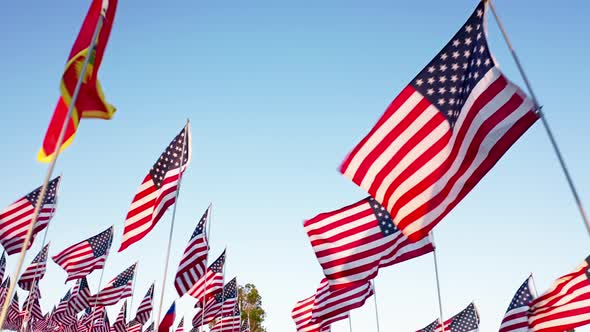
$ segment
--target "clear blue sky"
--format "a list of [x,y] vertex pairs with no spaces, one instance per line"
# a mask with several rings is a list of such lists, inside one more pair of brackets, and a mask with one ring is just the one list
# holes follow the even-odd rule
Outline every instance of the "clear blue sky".
[[[169,280],[173,275],[191,231],[209,203],[213,201],[212,257],[228,246],[228,279],[237,274],[239,283],[253,282],[259,287],[268,316],[266,326],[273,332],[295,331],[289,312],[296,301],[312,294],[323,275],[301,226],[304,219],[358,200],[366,194],[337,172],[338,165],[361,137],[369,130],[391,100],[454,34],[475,7],[476,1],[423,2],[363,1],[195,1],[121,1],[100,75],[107,99],[119,108],[113,121],[83,121],[75,142],[59,160],[57,172],[64,175],[58,212],[49,229],[52,253],[115,224],[115,245],[119,245],[124,217],[138,185],[153,162],[189,117],[192,123],[193,161],[185,177],[179,202]],[[531,271],[541,292],[557,277],[572,270],[590,253],[587,235],[542,127],[537,122],[465,200],[436,229],[445,317],[451,316],[475,299],[482,319],[482,331],[496,330],[513,294]],[[58,95],[59,77],[90,1],[6,2],[0,22],[1,39],[0,68],[1,150],[4,156],[0,203],[3,207],[41,183],[47,166],[34,161]],[[587,1],[576,0],[560,7],[553,1],[519,2],[500,0],[496,3],[547,114],[585,203],[590,204],[589,114],[587,108],[590,21],[586,17],[590,7]],[[427,256],[381,271],[376,281],[382,331],[413,331],[430,323],[438,316],[432,255]],[[170,212],[149,236],[123,254],[112,254],[105,270],[105,282],[139,259],[139,274],[133,311],[153,280],[161,283]],[[44,311],[66,292],[65,273],[51,262],[42,284]],[[521,81],[493,20],[488,21],[491,48],[506,74],[520,85]],[[375,331],[373,302],[352,313],[354,331]],[[190,319],[192,302],[184,299],[178,309]],[[166,307],[175,295],[170,283],[165,296]],[[41,246],[38,240],[26,259],[27,265]],[[98,284],[99,272],[88,278],[94,292]],[[348,331],[346,323],[335,324],[333,332]],[[9,257],[9,272],[15,266],[15,257]],[[108,309],[113,320],[119,305]]]

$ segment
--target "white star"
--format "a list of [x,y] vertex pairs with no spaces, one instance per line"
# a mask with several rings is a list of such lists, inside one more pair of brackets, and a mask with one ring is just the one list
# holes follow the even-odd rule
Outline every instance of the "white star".
[[466,32],[469,33],[473,30],[472,26],[471,25],[467,25],[465,28]]
[[448,80],[447,79],[446,76],[440,76],[439,78],[439,82],[444,83]]
[[466,38],[464,43],[469,46],[472,42],[471,38]]
[[468,67],[468,63],[466,62],[464,62],[462,66],[462,67],[465,71]]
[[454,51],[452,55],[453,58],[456,59],[460,56],[460,53],[458,51]]
[[465,50],[463,53],[465,58],[468,58],[471,54],[472,53],[468,50]]
[[441,53],[441,58],[442,60],[446,60],[448,57],[449,56],[445,53],[443,53],[442,55]]
[[457,63],[453,63],[451,66],[452,70],[456,71],[457,70],[459,69],[459,65]]
[[433,73],[435,71],[435,67],[433,66],[429,66],[431,67],[427,67],[429,68],[427,69],[429,73]]
[[422,79],[417,79],[416,81],[416,85],[421,86],[422,86],[423,82],[424,83]]
[[481,60],[479,57],[476,62],[476,64],[478,67],[481,66],[482,61]]
[[428,84],[433,84],[435,81],[434,77],[431,77],[427,79]]
[[485,48],[482,44],[482,46],[480,46],[479,51],[482,55],[483,54],[485,50]]
[[454,39],[456,40],[453,40],[453,46],[458,47],[460,45],[460,41],[458,39]]
[[476,79],[479,77],[479,73],[477,72],[475,72],[473,76],[474,76],[475,80]]
[[445,64],[441,65],[440,64],[439,69],[442,73],[443,72],[448,68]]
[[482,34],[480,31],[477,35],[476,40],[480,40],[482,36]]
[[450,91],[453,95],[454,94],[457,92],[457,88],[455,86],[451,86]]
[[438,98],[438,104],[440,105],[444,105],[446,102],[444,98],[440,98],[439,100]]
[[447,90],[443,87],[442,87],[438,89],[438,92],[441,94],[443,94],[447,92]]
[[476,29],[476,30],[480,30],[481,26],[481,24],[477,24]]
[[432,95],[434,93],[434,89],[431,88],[427,90],[427,94],[429,95]]
[[487,58],[484,62],[485,65],[488,66],[489,66],[491,62],[489,58]]
[[455,99],[454,98],[450,98],[449,100],[449,104],[452,105],[456,104],[455,103]]

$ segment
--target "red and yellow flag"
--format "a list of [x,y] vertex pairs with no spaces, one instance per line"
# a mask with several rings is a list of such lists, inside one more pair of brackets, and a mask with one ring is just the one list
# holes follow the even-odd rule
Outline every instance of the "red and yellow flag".
[[[80,119],[85,118],[111,119],[116,111],[115,107],[105,100],[97,75],[103,57],[114,20],[118,0],[92,0],[89,10],[69,56],[62,78],[60,90],[61,94],[49,125],[41,148],[38,154],[38,160],[42,162],[49,162],[56,151],[57,141],[63,125],[67,120],[67,127],[64,139],[60,152],[68,146],[73,141]],[[86,72],[70,118],[66,119],[70,103],[84,62],[90,52],[90,57]],[[89,50],[94,33],[101,15],[104,17],[102,25],[98,35],[96,45],[93,50]]]

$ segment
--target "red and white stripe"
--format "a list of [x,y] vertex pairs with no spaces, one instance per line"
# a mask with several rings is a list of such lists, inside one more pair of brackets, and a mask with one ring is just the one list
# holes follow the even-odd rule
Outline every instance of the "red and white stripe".
[[590,256],[572,273],[567,274],[557,279],[549,290],[531,303],[531,307],[528,318],[530,330],[535,332],[562,331],[569,330],[583,325],[590,324]]
[[297,303],[292,311],[292,318],[296,326],[297,332],[326,332],[330,331],[330,324],[334,323],[334,322],[348,318],[348,312],[324,321],[313,321],[312,318],[313,309],[316,295],[314,295],[298,302]]
[[[104,306],[109,306],[115,304],[121,300],[131,296],[133,289],[133,277],[137,263],[128,268],[108,283],[99,293],[95,295],[95,305]],[[117,284],[121,278],[127,279],[124,284]]]
[[150,317],[152,313],[153,307],[153,300],[154,284],[152,284],[148,290],[145,296],[139,306],[137,310],[135,320],[139,322],[142,325],[146,323]]
[[228,317],[224,317],[217,321],[210,331],[211,332],[239,332],[240,330],[241,324],[241,320],[240,316],[232,316]]
[[126,332],[126,317],[127,305],[127,301],[125,301],[121,307],[120,311],[115,321],[111,327],[109,332]]
[[345,314],[354,309],[359,308],[364,305],[365,301],[374,294],[372,286],[370,282],[360,282],[352,285],[346,288],[331,291],[329,285],[328,280],[324,278],[321,283],[316,293],[312,313],[312,319],[315,321],[325,321],[343,314]]
[[92,295],[90,291],[89,287],[87,283],[86,277],[77,280],[77,282],[72,292],[68,305],[70,310],[75,314],[76,314],[85,309],[90,307],[90,300],[92,299]]
[[44,277],[46,270],[47,262],[46,264],[47,259],[49,243],[42,248],[42,249],[33,260],[29,266],[25,270],[21,275],[19,279],[18,284],[21,288],[25,290],[29,290],[33,287],[33,283],[38,282]]
[[183,317],[176,328],[175,332],[184,332],[184,317]]
[[358,202],[337,210],[320,214],[313,218],[304,222],[304,227],[319,262],[332,288],[344,288],[356,283],[370,280],[377,276],[379,268],[396,264],[425,254],[434,250],[429,237],[413,242],[397,230],[392,234],[384,236],[380,228],[379,223],[369,202],[369,197]]
[[[209,246],[207,242],[206,231],[205,232],[206,222],[203,222],[203,231],[199,234],[190,239],[179,265],[174,284],[179,296],[184,295],[205,273],[208,256]],[[210,209],[210,206],[205,213],[207,216]]]
[[141,332],[142,326],[143,324],[134,320],[133,319],[128,325],[126,329],[127,332]]

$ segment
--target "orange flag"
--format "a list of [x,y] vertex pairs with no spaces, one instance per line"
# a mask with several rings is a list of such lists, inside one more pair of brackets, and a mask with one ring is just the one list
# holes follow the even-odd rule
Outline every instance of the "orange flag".
[[[85,118],[111,119],[116,111],[115,107],[106,102],[97,75],[106,47],[115,15],[118,0],[92,0],[91,4],[83,24],[69,56],[62,78],[60,90],[61,94],[49,125],[41,148],[38,154],[38,160],[42,162],[49,162],[56,152],[57,142],[64,123],[67,121],[67,128],[60,152],[68,146],[73,141],[80,119]],[[85,60],[90,53],[90,59],[70,118],[66,119],[69,106]],[[100,16],[104,18],[97,39],[96,45],[93,50],[89,50],[94,32],[95,32]]]

